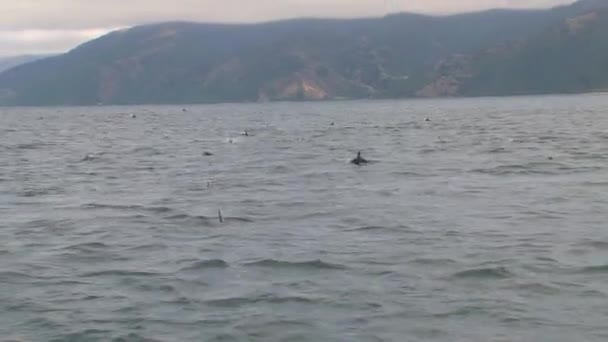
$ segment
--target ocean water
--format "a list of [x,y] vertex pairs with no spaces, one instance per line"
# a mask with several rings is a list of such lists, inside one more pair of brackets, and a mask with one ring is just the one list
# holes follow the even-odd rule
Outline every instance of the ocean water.
[[[608,341],[608,95],[396,101],[215,105],[176,107],[0,108],[0,341],[475,341],[484,342],[565,341]],[[359,150],[373,163],[360,167],[349,163]]]

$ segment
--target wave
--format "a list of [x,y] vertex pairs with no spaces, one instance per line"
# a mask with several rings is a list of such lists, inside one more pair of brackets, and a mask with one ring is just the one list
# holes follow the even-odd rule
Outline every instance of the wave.
[[196,221],[196,223],[200,223],[207,224],[208,226],[209,223],[218,221],[218,217],[210,217],[199,215],[179,214],[175,214],[177,215],[173,215],[165,217],[165,220],[176,221],[185,221],[187,222]]
[[18,192],[18,196],[23,197],[29,198],[47,195],[56,195],[65,193],[65,191],[59,188],[55,187],[48,187],[50,188],[33,189],[29,189]]
[[586,241],[579,244],[579,245],[584,246],[591,247],[595,249],[602,249],[600,250],[608,249],[608,241],[601,241],[597,240],[599,241]]
[[[162,342],[162,340],[157,339],[135,333],[130,333],[127,335],[123,335],[116,338],[112,339],[113,342],[134,341],[156,342]],[[66,340],[70,341],[72,340],[76,341],[81,339],[67,339]],[[106,334],[105,335],[101,335],[106,337],[110,335]]]
[[90,242],[88,243],[83,243],[71,245],[63,248],[65,250],[78,250],[97,249],[105,249],[109,248],[109,246],[101,242]]
[[[60,230],[66,230],[71,229],[76,222],[68,219],[58,219],[56,220],[42,219],[39,220],[30,221],[24,223],[23,227],[33,229],[39,229],[43,227],[47,229]],[[20,235],[27,235],[33,232],[28,229],[22,229],[15,234]]]
[[148,244],[136,246],[131,247],[126,250],[130,251],[153,251],[164,250],[168,248],[167,245],[160,243],[156,243],[154,244]]
[[447,258],[418,258],[411,261],[416,264],[427,265],[452,265],[457,263],[455,260]]
[[396,172],[392,172],[391,175],[396,176],[419,177],[426,177],[430,175],[428,174],[424,174],[411,171],[398,171]]
[[92,203],[88,203],[80,206],[81,209],[139,209],[143,208],[142,206],[138,205],[120,205]]
[[535,260],[542,262],[552,263],[554,264],[558,264],[559,262],[559,261],[553,258],[547,257],[536,257]]
[[608,181],[585,181],[579,184],[582,186],[599,187],[608,187]]
[[503,267],[496,267],[492,268],[479,268],[466,270],[459,272],[453,274],[452,277],[457,278],[468,278],[491,279],[504,279],[512,277],[513,275],[507,268]]
[[144,209],[159,212],[163,212],[172,211],[173,209],[166,207],[147,207],[142,205],[134,204],[115,204],[93,203],[87,203],[79,207],[86,209]]
[[176,293],[178,292],[175,287],[165,284],[159,285],[147,283],[145,283],[138,285],[137,288],[143,291],[156,292],[172,293]]
[[161,207],[163,206],[158,207],[150,206],[151,207],[140,205],[132,205],[124,204],[126,205],[114,204],[92,203],[88,203],[80,206],[81,209],[95,210],[93,209],[103,209],[126,210],[141,210],[156,213],[163,213],[172,212],[174,209],[167,207]]
[[348,268],[342,265],[329,263],[319,260],[296,262],[282,261],[271,259],[268,259],[259,261],[246,264],[244,266],[261,267],[280,269],[316,269],[339,270],[343,270]]
[[487,308],[480,306],[464,306],[447,312],[439,313],[432,314],[432,317],[437,318],[462,317],[484,314],[487,312]]
[[531,163],[519,164],[501,165],[488,168],[479,168],[470,170],[469,172],[501,176],[504,175],[556,175],[566,173],[576,173],[594,171],[601,171],[602,167],[586,166],[577,166],[575,167],[556,162],[529,162]]
[[143,166],[139,167],[133,167],[132,170],[137,171],[155,171],[156,169],[155,167],[149,166]]
[[[58,340],[65,341],[76,341],[97,340],[104,337],[110,336],[116,332],[109,330],[91,329],[86,329],[78,332],[70,333],[60,336]],[[124,339],[130,341],[136,340],[137,341],[142,340],[149,341],[153,341],[155,340],[144,339],[140,337],[135,338],[136,334],[130,334],[128,339]],[[123,341],[121,338],[115,341]]]
[[[170,220],[180,220],[190,218],[194,217],[187,214],[177,214],[171,216],[165,217],[165,219]],[[208,219],[207,217],[199,216],[199,218],[203,218]]]
[[223,217],[224,221],[234,221],[248,223],[253,223],[254,221],[250,219],[242,217]]
[[376,231],[397,232],[401,231],[404,232],[409,230],[410,228],[406,226],[389,227],[385,226],[360,226],[362,227],[357,227],[344,230],[347,232],[355,232]]
[[174,209],[167,207],[142,207],[144,210],[156,213],[163,213],[172,212]]
[[226,307],[237,307],[241,306],[261,303],[278,304],[290,303],[313,304],[317,302],[317,300],[301,296],[285,296],[265,295],[260,296],[250,297],[234,297],[228,298],[207,300],[205,303],[208,305]]
[[162,155],[162,152],[155,148],[151,147],[138,147],[134,149],[129,153],[141,153],[145,155]]
[[116,270],[108,270],[104,271],[92,272],[80,275],[80,277],[87,278],[96,277],[117,276],[126,277],[124,276],[143,277],[152,277],[160,275],[160,273],[150,272],[138,271]]
[[0,271],[0,280],[7,281],[5,282],[10,282],[11,280],[26,279],[38,279],[38,277],[34,276],[31,275],[26,273],[14,271]]
[[437,152],[443,150],[432,148],[425,148],[418,151],[419,154],[429,154]]
[[558,141],[567,140],[562,136],[555,136],[547,135],[545,136],[540,136],[536,137],[537,140],[541,142],[548,141],[554,142]]
[[486,153],[493,154],[506,153],[510,153],[510,151],[503,147],[495,147],[497,148],[492,148],[484,152]]
[[181,269],[181,271],[195,270],[199,270],[213,268],[228,268],[229,264],[223,260],[219,259],[211,259],[213,260],[208,260],[198,261],[192,264]]
[[560,293],[560,288],[556,287],[545,284],[539,283],[522,283],[512,286],[510,288],[538,293],[556,295]]
[[[188,222],[191,221],[195,221],[196,223],[200,223],[209,225],[219,221],[219,217],[215,216],[211,217],[211,216],[196,215],[182,214],[178,214],[170,216],[164,218],[167,220],[171,220],[184,221]],[[255,221],[247,218],[241,217],[232,217],[222,216],[223,221],[224,223],[233,221],[245,223],[251,223]]]
[[554,174],[554,171],[547,170],[543,170],[535,169],[534,165],[526,164],[514,164],[510,165],[502,165],[490,168],[484,168],[474,169],[470,172],[477,173],[493,175],[502,175],[519,174],[523,175],[530,174]]
[[13,145],[10,145],[6,146],[7,149],[12,150],[33,150],[42,149],[45,147],[50,145],[51,144],[40,142],[34,142],[32,143],[25,143]]
[[608,273],[608,264],[604,264],[606,265],[601,265],[589,266],[582,268],[581,271],[583,273]]
[[389,229],[389,228],[381,226],[361,226],[363,227],[358,227],[346,230],[347,231],[351,232],[358,231],[367,231],[384,230]]
[[601,291],[597,290],[586,290],[581,293],[580,296],[585,297],[604,298],[608,297],[608,295],[605,293]]

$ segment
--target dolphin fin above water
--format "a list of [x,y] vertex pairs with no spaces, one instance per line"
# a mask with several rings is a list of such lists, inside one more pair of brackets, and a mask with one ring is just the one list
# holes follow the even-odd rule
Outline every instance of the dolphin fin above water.
[[358,165],[370,163],[367,160],[361,157],[361,152],[359,151],[356,158],[352,160],[351,161],[352,164]]
[[224,219],[222,215],[221,209],[219,209],[218,212],[218,218],[220,223],[224,223]]

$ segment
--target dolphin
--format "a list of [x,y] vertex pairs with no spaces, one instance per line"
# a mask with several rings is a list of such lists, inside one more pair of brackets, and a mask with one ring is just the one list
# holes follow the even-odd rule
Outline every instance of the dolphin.
[[352,160],[351,161],[352,164],[358,165],[370,163],[367,160],[361,157],[361,152],[359,151],[356,158]]

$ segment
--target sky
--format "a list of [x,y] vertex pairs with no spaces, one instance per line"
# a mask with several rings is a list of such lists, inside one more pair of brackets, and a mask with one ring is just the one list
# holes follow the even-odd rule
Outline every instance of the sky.
[[110,31],[145,23],[175,20],[181,20],[211,22],[256,22],[298,17],[337,17],[341,18],[379,16],[397,12],[412,12],[434,14],[447,14],[480,10],[491,8],[538,8],[555,6],[574,2],[574,0],[100,0],[0,0],[0,56],[10,56],[26,54],[41,54],[65,52],[81,43],[100,36]]

